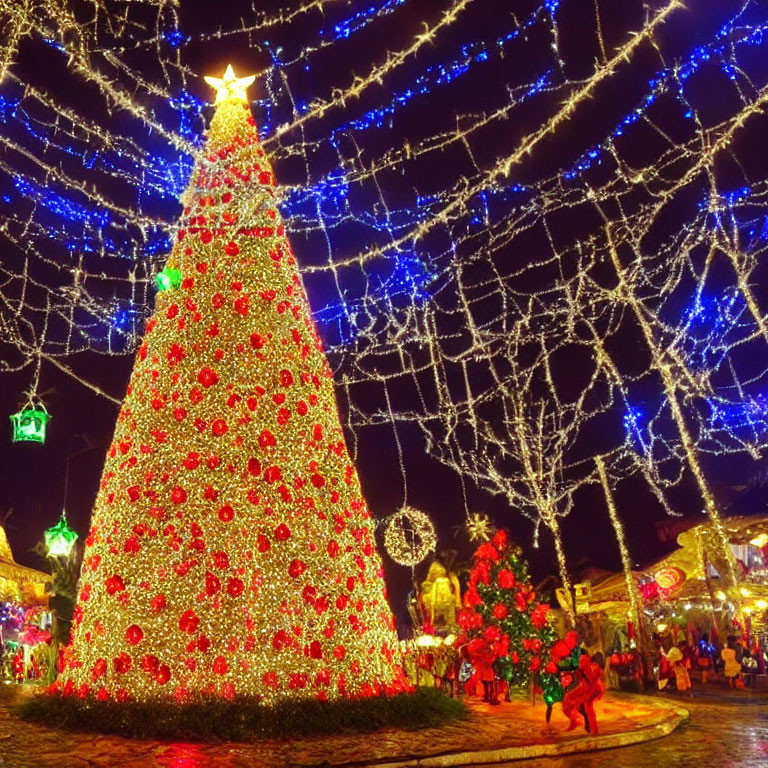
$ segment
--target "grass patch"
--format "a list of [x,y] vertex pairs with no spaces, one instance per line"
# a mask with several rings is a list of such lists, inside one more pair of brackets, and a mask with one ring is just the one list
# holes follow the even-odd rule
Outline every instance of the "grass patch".
[[270,708],[250,699],[227,700],[199,697],[183,704],[163,702],[104,702],[52,695],[38,695],[19,704],[15,711],[22,719],[68,730],[96,731],[136,738],[159,739],[251,741],[262,739],[291,739],[339,733],[366,733],[389,727],[411,730],[441,725],[466,716],[466,709],[462,703],[433,689],[419,689],[415,692],[393,696],[326,702],[314,700],[284,702]]

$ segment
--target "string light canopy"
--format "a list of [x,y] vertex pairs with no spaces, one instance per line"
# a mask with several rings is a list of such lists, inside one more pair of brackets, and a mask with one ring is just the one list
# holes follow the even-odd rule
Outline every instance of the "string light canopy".
[[[765,300],[754,287],[765,283],[768,182],[751,164],[762,144],[768,87],[760,53],[768,43],[765,3],[718,4],[711,23],[691,30],[680,0],[660,0],[644,16],[629,9],[602,25],[600,3],[581,57],[568,43],[569,3],[536,0],[478,32],[470,16],[493,7],[495,0],[451,0],[414,35],[396,28],[414,9],[400,0],[340,4],[317,0],[273,13],[251,11],[242,22],[192,34],[161,0],[149,0],[117,17],[109,4],[97,4],[87,26],[53,4],[14,4],[11,36],[0,65],[3,80],[0,231],[7,245],[0,271],[0,293],[8,308],[2,338],[17,357],[8,370],[21,370],[39,355],[106,397],[77,366],[77,351],[135,354],[153,305],[156,266],[172,249],[177,216],[174,204],[188,184],[208,115],[186,62],[189,47],[220,38],[254,47],[271,65],[257,77],[261,99],[255,102],[261,141],[279,177],[291,179],[274,206],[291,231],[307,291],[317,297],[314,316],[341,394],[349,434],[357,435],[391,421],[418,425],[426,437],[429,454],[531,519],[536,543],[542,530],[553,536],[561,569],[565,560],[560,524],[580,486],[598,483],[611,490],[632,475],[641,479],[669,514],[668,491],[690,476],[726,553],[719,511],[706,474],[707,454],[764,455],[768,442],[768,399],[764,388],[768,343]],[[62,89],[20,80],[13,63],[26,49],[60,59],[64,76],[93,93],[87,117],[63,100]],[[220,105],[245,98],[247,82],[230,68],[213,82]],[[600,445],[602,474],[578,437],[600,433],[611,445]],[[517,384],[528,379],[537,409],[514,401]],[[612,82],[633,82],[621,102],[611,102]],[[574,119],[590,123],[586,144],[569,128]],[[391,392],[414,391],[412,403],[379,396]],[[509,60],[526,60],[531,67],[508,67]],[[621,534],[622,558],[630,554]]]

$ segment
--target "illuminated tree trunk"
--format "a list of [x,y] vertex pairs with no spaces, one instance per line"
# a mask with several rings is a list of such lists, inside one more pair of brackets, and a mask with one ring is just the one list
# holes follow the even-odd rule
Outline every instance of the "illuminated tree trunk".
[[706,481],[699,459],[697,450],[678,399],[678,390],[673,369],[655,340],[652,328],[640,303],[625,280],[624,271],[614,244],[608,227],[606,227],[609,254],[618,279],[617,292],[619,296],[631,309],[640,327],[650,352],[654,368],[660,375],[666,396],[677,428],[690,470],[694,476],[723,554],[726,570],[724,575],[727,585],[733,589],[736,584],[733,555],[725,528],[713,495]]
[[257,696],[267,703],[288,698],[336,698],[402,690],[404,680],[395,659],[397,641],[370,517],[342,433],[332,378],[276,204],[273,173],[262,149],[251,111],[230,69],[223,80],[206,145],[194,171],[176,243],[161,277],[154,315],[148,323],[107,456],[84,556],[71,659],[63,678],[65,693],[144,700],[202,694],[218,696]]
[[650,679],[653,665],[652,656],[654,650],[651,646],[646,619],[642,610],[642,600],[638,590],[627,545],[625,532],[618,514],[604,461],[602,456],[595,456],[595,463],[603,490],[609,515],[619,547],[630,609],[630,619],[634,625],[638,640],[638,649],[643,667],[643,676],[645,680]]

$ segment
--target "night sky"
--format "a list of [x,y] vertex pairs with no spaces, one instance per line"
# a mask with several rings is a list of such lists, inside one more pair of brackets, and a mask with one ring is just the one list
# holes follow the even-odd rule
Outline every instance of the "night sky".
[[[118,408],[51,365],[43,363],[39,391],[52,415],[46,444],[11,443],[8,422],[4,440],[0,440],[0,513],[13,511],[5,526],[17,561],[34,567],[43,565],[31,549],[65,506],[69,521],[81,536],[85,535]],[[201,77],[190,86],[198,99],[210,98],[202,74],[219,75],[230,62],[238,74],[264,70],[271,61],[264,42],[298,52],[317,31],[368,7],[368,2],[330,4],[327,19],[309,13],[289,25],[219,40],[200,41],[198,36],[219,26],[230,30],[251,13],[251,2],[201,3],[183,1],[179,29],[191,38],[183,50],[184,63]],[[530,52],[496,58],[486,68],[423,96],[386,131],[363,133],[364,149],[373,156],[412,138],[451,128],[457,114],[496,108],[503,99],[506,85],[528,81],[541,64],[535,44]],[[384,60],[386,51],[404,49],[427,21],[433,23],[449,4],[444,0],[412,0],[346,41],[336,42],[312,59],[312,70],[293,77],[292,89],[300,98],[327,97],[334,86],[349,86],[352,72],[359,74]],[[659,60],[647,45],[518,170],[520,183],[528,183],[566,166],[602,137],[647,89],[649,75],[659,68]],[[382,85],[374,85],[356,105],[337,110],[308,128],[309,140],[382,101],[387,91],[405,87],[424,67],[441,61],[465,41],[490,38],[510,25],[505,13],[525,18],[537,5],[527,0],[476,0],[463,16]],[[408,503],[430,514],[439,531],[439,549],[455,548],[466,559],[472,549],[460,527],[464,519],[462,488],[457,474],[426,454],[424,437],[417,425],[403,422],[397,424],[408,478]],[[605,569],[619,569],[619,557],[600,488],[592,486],[576,493],[574,510],[563,523],[567,554],[575,575],[586,562]],[[357,466],[366,498],[375,517],[384,518],[402,504],[403,488],[391,424],[357,430]],[[37,39],[23,41],[13,71],[19,77],[51,92],[89,119],[109,125],[97,98],[60,64],[60,54]],[[635,478],[619,485],[616,496],[634,561],[642,567],[668,550],[657,539],[655,523],[667,517],[641,480]],[[592,0],[565,0],[556,11],[560,53],[571,81],[589,76],[599,55]],[[697,0],[667,23],[657,37],[670,62],[710,39],[741,5],[721,0]],[[484,512],[521,544],[537,579],[557,572],[551,538],[544,531],[539,549],[532,548],[532,525],[502,499],[467,484],[469,510]],[[415,189],[424,194],[446,187],[471,170],[465,154],[446,152],[420,165],[398,189],[393,179],[384,179],[386,198],[410,206]],[[536,101],[484,135],[475,160],[481,168],[514,147],[519,138],[553,113],[559,101],[555,96]],[[84,350],[64,360],[76,373],[119,399],[123,396],[132,365],[132,355],[105,355]],[[609,50],[627,40],[628,32],[642,28],[645,6],[637,0],[619,2],[599,1],[602,31]],[[718,494],[726,494],[722,486],[744,484],[760,465],[745,457],[705,458],[705,469]],[[31,374],[28,370],[0,375],[0,399],[9,415],[20,403]],[[411,573],[384,557],[393,608],[401,617]],[[672,507],[683,515],[699,515],[702,504],[690,476],[669,494]],[[715,77],[699,85],[699,105],[718,113],[725,93]],[[739,147],[744,173],[762,179],[764,147]],[[300,265],[316,263],[316,234],[291,237]],[[301,170],[289,159],[274,165],[279,184],[301,184]],[[305,280],[316,313],[332,299],[320,280]],[[537,256],[534,236],[510,247],[509,259],[516,262]],[[134,54],[130,60],[149,78],[158,73],[152,49]],[[334,366],[343,352],[336,328],[320,325],[321,336],[334,350]],[[7,269],[18,269],[23,259],[13,244],[4,241],[2,260]],[[365,244],[346,231],[334,245],[340,254]],[[582,222],[562,220],[563,239],[578,237]],[[8,343],[0,344],[0,359],[14,366],[20,357]],[[170,223],[179,214],[179,207],[169,203],[154,213]],[[630,341],[623,353],[627,360],[644,355],[638,342]],[[121,124],[121,130],[154,147],[154,141]],[[286,2],[255,4],[265,12]],[[6,191],[12,180],[0,176],[0,191]],[[255,106],[257,120],[264,120],[264,105]],[[638,162],[648,148],[637,143]],[[362,387],[356,395],[363,403],[367,396]],[[0,132],[17,130],[0,122]],[[755,168],[743,165],[752,156]]]

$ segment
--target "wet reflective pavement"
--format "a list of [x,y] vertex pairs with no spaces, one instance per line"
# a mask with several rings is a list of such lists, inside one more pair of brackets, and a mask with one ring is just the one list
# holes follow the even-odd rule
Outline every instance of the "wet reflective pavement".
[[692,698],[669,698],[689,710],[690,718],[667,737],[637,745],[558,758],[516,761],[497,765],[518,768],[620,768],[724,768],[768,768],[768,696],[750,697],[700,696]]
[[[193,744],[134,741],[113,736],[65,732],[18,721],[10,712],[10,703],[19,694],[0,690],[0,768],[224,768],[256,768],[339,764],[371,765],[381,760],[394,759],[393,746],[399,747],[399,758],[461,750],[494,748],[499,742],[498,729],[491,744],[492,721],[503,721],[502,741],[508,744],[524,736],[531,742],[544,738],[567,741],[578,736],[562,733],[565,722],[561,712],[554,713],[552,727],[548,732],[543,722],[543,707],[503,705],[494,709],[475,705],[469,723],[449,725],[437,731],[399,732],[334,737],[332,744],[311,740],[286,742]],[[658,700],[671,702],[690,710],[690,721],[679,726],[671,735],[642,744],[569,756],[497,763],[518,768],[675,768],[715,766],[719,768],[768,768],[768,696],[751,701],[716,698],[673,699],[659,696]],[[654,717],[648,698],[629,696],[600,703],[603,710],[602,735],[641,728]]]

